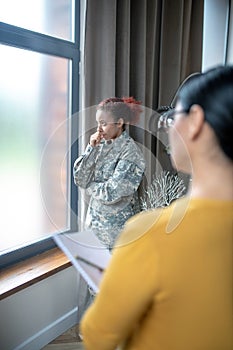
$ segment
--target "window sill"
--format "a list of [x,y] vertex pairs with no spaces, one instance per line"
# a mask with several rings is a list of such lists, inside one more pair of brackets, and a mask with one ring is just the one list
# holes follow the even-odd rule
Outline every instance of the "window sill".
[[70,261],[60,249],[56,247],[36,256],[16,264],[10,267],[3,269],[0,274],[0,300],[1,300],[38,282],[58,272],[63,270],[71,265]]

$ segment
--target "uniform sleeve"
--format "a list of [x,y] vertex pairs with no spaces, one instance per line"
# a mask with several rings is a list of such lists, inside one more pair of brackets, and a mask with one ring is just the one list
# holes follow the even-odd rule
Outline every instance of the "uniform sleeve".
[[143,175],[145,170],[145,163],[143,159],[137,165],[135,162],[128,159],[120,159],[115,169],[113,174],[107,181],[100,183],[94,182],[90,183],[90,185],[87,190],[90,195],[101,202],[106,205],[110,205],[119,202],[123,198],[131,195],[136,192],[142,180]]
[[81,156],[75,161],[73,169],[73,175],[75,184],[80,187],[86,189],[93,179],[94,177],[95,163],[96,157],[99,151],[99,147],[95,147],[95,148],[89,145],[88,145],[83,155]]
[[[81,321],[81,332],[83,336],[84,344],[86,350],[115,350],[118,345],[123,344],[139,321],[148,309],[156,290],[158,265],[158,260],[154,251],[150,244],[143,237],[125,246],[121,247],[115,248],[110,264],[104,275],[100,288],[100,291],[93,303],[89,308]],[[143,229],[137,222],[138,230]]]

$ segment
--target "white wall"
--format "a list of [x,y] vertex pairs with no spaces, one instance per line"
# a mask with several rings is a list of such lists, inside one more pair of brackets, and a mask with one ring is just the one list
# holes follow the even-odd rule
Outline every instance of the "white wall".
[[204,23],[203,46],[202,71],[205,71],[210,68],[216,65],[221,64],[225,64],[225,56],[226,38],[227,26],[228,4],[228,0],[205,0],[204,5]]
[[78,300],[78,296],[79,276],[73,266],[62,271],[27,288],[19,292],[0,301],[0,350],[36,350],[40,349],[72,326],[78,322],[78,312],[77,308]]

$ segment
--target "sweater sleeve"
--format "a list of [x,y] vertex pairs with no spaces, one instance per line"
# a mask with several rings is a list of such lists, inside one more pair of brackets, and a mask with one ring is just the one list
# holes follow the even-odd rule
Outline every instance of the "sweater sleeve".
[[[158,260],[155,253],[146,240],[145,235],[140,239],[135,241],[127,245],[115,248],[110,264],[104,275],[99,292],[94,301],[85,314],[81,322],[81,332],[83,336],[85,349],[88,350],[115,350],[117,346],[124,343],[137,325],[141,318],[148,309],[156,289],[157,273]],[[133,229],[137,226],[139,231],[142,227],[136,222]],[[143,282],[143,288],[139,287]],[[127,233],[127,225],[126,227],[126,235]],[[151,266],[155,266],[152,270]]]

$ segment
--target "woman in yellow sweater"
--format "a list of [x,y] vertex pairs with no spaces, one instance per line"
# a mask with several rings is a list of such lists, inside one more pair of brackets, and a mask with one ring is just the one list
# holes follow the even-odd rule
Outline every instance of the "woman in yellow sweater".
[[216,68],[194,77],[186,82],[179,93],[176,106],[167,116],[172,160],[176,169],[192,174],[192,187],[186,197],[178,200],[166,209],[158,209],[138,214],[129,220],[114,249],[110,264],[105,273],[100,287],[100,291],[82,319],[81,326],[85,349],[94,350],[126,349],[131,350],[229,350],[233,348],[232,289],[233,253],[233,169],[231,141],[233,130],[233,65]]

